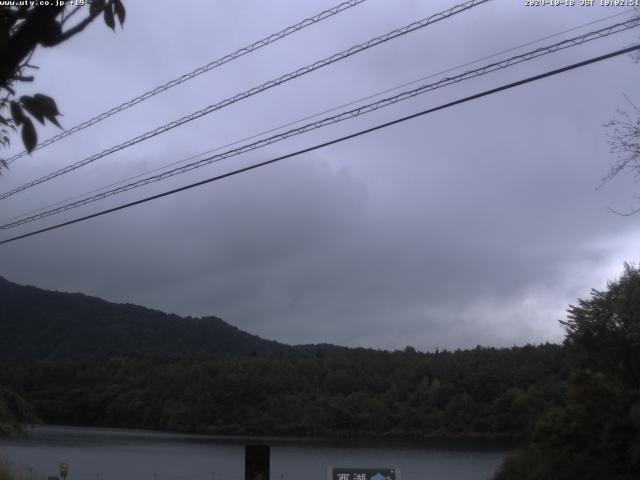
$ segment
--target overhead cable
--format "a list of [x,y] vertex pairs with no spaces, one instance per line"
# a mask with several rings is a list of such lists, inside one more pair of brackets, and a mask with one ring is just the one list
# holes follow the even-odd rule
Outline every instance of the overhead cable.
[[387,122],[347,135],[262,162],[180,187],[141,199],[68,221],[0,241],[0,245],[12,242],[81,222],[148,202],[233,176],[313,151],[370,133],[416,118],[435,112],[519,86],[531,83],[549,77],[625,54],[640,50],[640,43],[616,51],[530,77],[498,87],[432,108]]
[[446,10],[387,33],[306,66],[272,80],[197,111],[172,122],[161,126],[120,144],[103,151],[11,190],[0,195],[0,200],[4,199],[37,185],[75,170],[106,156],[166,132],[172,129],[269,89],[324,67],[381,44],[437,22],[448,18],[479,5],[486,3],[492,0],[470,0]]
[[380,96],[420,82],[476,64],[482,61],[494,58],[546,40],[624,15],[628,15],[635,12],[631,9],[626,10],[574,27],[539,38],[465,63],[383,90],[330,108],[268,129],[214,148],[187,157],[137,174],[91,190],[26,212],[0,221],[0,227],[5,224],[17,219],[23,218],[73,201],[95,193],[101,192],[112,187],[125,184],[135,179],[179,165],[183,164],[201,157],[263,136],[303,122]]
[[415,97],[424,93],[510,67],[552,53],[625,31],[640,25],[640,18],[636,18],[568,39],[518,55],[472,70],[406,91],[393,96],[298,127],[215,155],[210,156],[188,164],[75,201],[28,216],[23,216],[18,219],[1,224],[0,229],[13,228],[82,206],[153,183],[235,156],[317,129],[363,115]]
[[[140,95],[89,119],[75,126],[65,130],[51,137],[36,145],[35,150],[41,149],[75,133],[98,123],[114,115],[163,92],[190,80],[202,74],[284,38],[305,28],[311,26],[360,4],[368,0],[350,0],[344,2],[275,33],[197,68],[192,71],[148,91]],[[28,154],[27,150],[23,151],[5,160],[7,165]]]

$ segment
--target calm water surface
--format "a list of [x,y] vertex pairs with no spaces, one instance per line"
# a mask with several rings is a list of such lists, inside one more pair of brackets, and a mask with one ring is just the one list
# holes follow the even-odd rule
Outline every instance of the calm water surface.
[[490,478],[508,451],[506,447],[493,447],[485,443],[436,445],[391,441],[339,441],[323,439],[214,437],[131,430],[41,426],[33,429],[29,439],[0,439],[0,452],[12,462],[32,468],[44,474],[57,474],[58,464],[64,462],[69,464],[69,480],[242,480],[244,476],[244,443],[266,443],[271,445],[271,480],[325,480],[327,467],[399,467],[402,480],[465,480]]

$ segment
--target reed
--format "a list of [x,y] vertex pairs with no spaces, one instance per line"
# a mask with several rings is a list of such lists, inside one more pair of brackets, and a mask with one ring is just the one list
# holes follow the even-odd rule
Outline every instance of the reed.
[[17,465],[8,460],[4,455],[0,455],[0,480],[44,480],[44,475],[30,468]]

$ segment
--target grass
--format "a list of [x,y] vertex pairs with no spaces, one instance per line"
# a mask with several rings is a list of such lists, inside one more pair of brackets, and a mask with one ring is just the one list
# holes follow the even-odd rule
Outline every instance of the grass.
[[43,480],[45,476],[37,472],[32,469],[16,465],[11,462],[4,456],[0,455],[0,480]]

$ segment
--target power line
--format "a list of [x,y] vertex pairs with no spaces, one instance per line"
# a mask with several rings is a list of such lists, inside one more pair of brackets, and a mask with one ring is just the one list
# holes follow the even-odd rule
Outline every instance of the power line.
[[219,154],[211,156],[189,164],[88,197],[28,216],[22,216],[17,220],[8,222],[0,225],[0,229],[6,229],[13,228],[82,206],[177,175],[235,156],[329,125],[337,123],[369,113],[434,90],[440,88],[510,67],[558,51],[628,30],[640,26],[640,18],[635,18],[553,44],[535,49],[452,77],[447,77],[434,83],[423,85],[415,89],[403,92],[393,96],[301,126]]
[[153,137],[242,100],[341,60],[409,33],[455,15],[492,0],[470,0],[466,2],[455,6],[367,41],[313,63],[258,86],[228,98],[216,104],[209,106],[117,145],[35,180],[0,195],[0,200],[4,199],[22,191],[77,169],[106,156]]
[[259,163],[216,176],[168,191],[72,220],[0,241],[0,245],[26,238],[42,233],[67,226],[138,205],[229,177],[265,166],[348,140],[422,116],[503,91],[575,69],[638,50],[640,50],[640,43],[636,45],[618,50],[613,52],[533,76],[472,95],[384,123],[344,136]]
[[[134,98],[58,134],[38,144],[33,150],[41,149],[77,132],[96,124],[107,118],[136,105],[167,90],[183,83],[202,74],[284,38],[305,28],[316,24],[368,0],[349,0],[301,21],[284,29],[217,59],[192,71],[144,93]],[[27,150],[23,151],[6,160],[7,165],[28,154]]]
[[534,40],[530,41],[490,55],[479,58],[451,68],[424,76],[420,78],[350,101],[316,113],[260,132],[182,159],[126,178],[54,203],[46,205],[0,221],[0,228],[8,228],[8,223],[73,201],[104,190],[159,171],[193,160],[197,158],[262,136],[338,110],[400,89],[459,69],[489,59],[497,57],[546,40],[624,15],[635,12],[631,9],[611,15]]
[[18,220],[0,225],[2,229],[12,228],[81,206],[101,200],[105,198],[137,188],[234,156],[304,133],[308,131],[362,115],[435,89],[502,69],[560,50],[585,43],[589,41],[633,28],[640,23],[640,19],[633,19],[628,21],[617,24],[548,46],[539,48],[532,51],[455,76],[443,79],[437,82],[372,103],[347,112],[312,123],[220,154],[212,156],[184,166],[86,198],[30,216],[20,215]]

